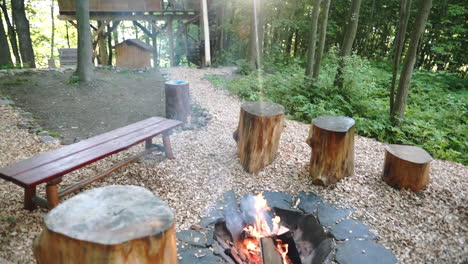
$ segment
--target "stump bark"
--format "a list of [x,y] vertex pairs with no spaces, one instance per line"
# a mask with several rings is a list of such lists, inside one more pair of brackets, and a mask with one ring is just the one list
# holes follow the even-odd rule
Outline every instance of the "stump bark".
[[340,116],[321,116],[313,119],[307,140],[308,145],[312,148],[309,173],[314,184],[322,185],[326,186],[337,182],[345,177],[354,175],[354,126],[355,122],[352,118]]
[[182,81],[169,81],[165,83],[165,87],[166,109],[166,117],[172,119],[181,121],[186,124],[191,114],[190,97],[189,87],[189,83]]
[[45,216],[42,233],[36,238],[33,244],[34,254],[38,264],[69,263],[85,264],[116,263],[162,263],[167,264],[177,263],[177,253],[174,224],[174,216],[167,204],[156,197],[147,189],[135,186],[109,186],[91,190],[72,197],[59,205]]
[[237,143],[237,153],[244,169],[250,173],[260,170],[273,162],[276,156],[280,138],[284,127],[284,107],[278,104],[269,102],[261,102],[248,102],[241,105],[239,125],[233,136]]
[[389,185],[397,189],[408,188],[415,192],[423,189],[428,185],[430,179],[429,175],[430,167],[430,162],[432,161],[432,157],[424,149],[415,146],[399,145],[389,145],[385,146],[386,151],[383,175],[383,180]]

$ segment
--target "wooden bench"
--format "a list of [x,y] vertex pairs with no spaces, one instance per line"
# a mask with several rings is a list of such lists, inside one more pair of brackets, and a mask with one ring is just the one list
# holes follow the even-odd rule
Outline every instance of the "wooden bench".
[[77,65],[77,49],[75,48],[70,48],[68,49],[59,49],[60,67],[73,67]]
[[[32,210],[38,205],[43,207],[54,208],[59,202],[59,198],[76,191],[91,183],[107,176],[112,172],[137,159],[155,150],[159,149],[152,144],[152,138],[162,133],[164,149],[167,158],[172,159],[173,155],[169,138],[169,131],[182,124],[180,121],[168,119],[160,117],[153,117],[91,138],[86,140],[35,156],[0,169],[0,178],[10,181],[24,188],[24,209]],[[127,149],[145,141],[145,149],[144,151],[117,164],[104,172],[81,181],[60,191],[57,191],[58,185],[61,181],[63,176],[68,173],[111,155]],[[47,200],[36,195],[36,186],[46,182],[46,192]]]

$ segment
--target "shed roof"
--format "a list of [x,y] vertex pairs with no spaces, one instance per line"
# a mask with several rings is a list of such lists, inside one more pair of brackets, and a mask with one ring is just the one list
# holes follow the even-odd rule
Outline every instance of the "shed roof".
[[138,39],[128,39],[124,41],[115,45],[114,48],[125,43],[128,45],[131,45],[139,47],[141,49],[149,51],[152,51],[153,47]]

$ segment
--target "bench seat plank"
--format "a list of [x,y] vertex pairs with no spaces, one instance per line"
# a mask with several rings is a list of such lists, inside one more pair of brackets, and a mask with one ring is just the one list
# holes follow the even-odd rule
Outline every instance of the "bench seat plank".
[[10,180],[23,187],[35,185],[50,181],[58,176],[65,174],[103,158],[131,147],[146,140],[180,125],[180,121],[166,119],[162,122],[153,125],[133,132],[115,139],[67,156],[53,162],[47,163],[43,165],[14,176]]
[[27,171],[44,165],[44,164],[52,162],[77,153],[126,135],[152,125],[162,122],[167,119],[160,117],[152,117],[121,128],[87,139],[71,145],[65,146],[61,148],[38,155],[0,169],[0,177],[10,181],[10,178]]

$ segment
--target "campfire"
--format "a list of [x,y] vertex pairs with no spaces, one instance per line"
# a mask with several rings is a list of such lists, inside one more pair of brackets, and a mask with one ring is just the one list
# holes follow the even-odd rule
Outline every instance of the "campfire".
[[216,251],[229,263],[236,264],[302,264],[321,263],[331,250],[331,241],[326,236],[321,226],[313,216],[304,214],[298,211],[275,208],[270,208],[262,193],[255,196],[246,194],[240,201],[240,212],[236,206],[229,206],[225,211],[225,218],[216,223],[214,235]]

